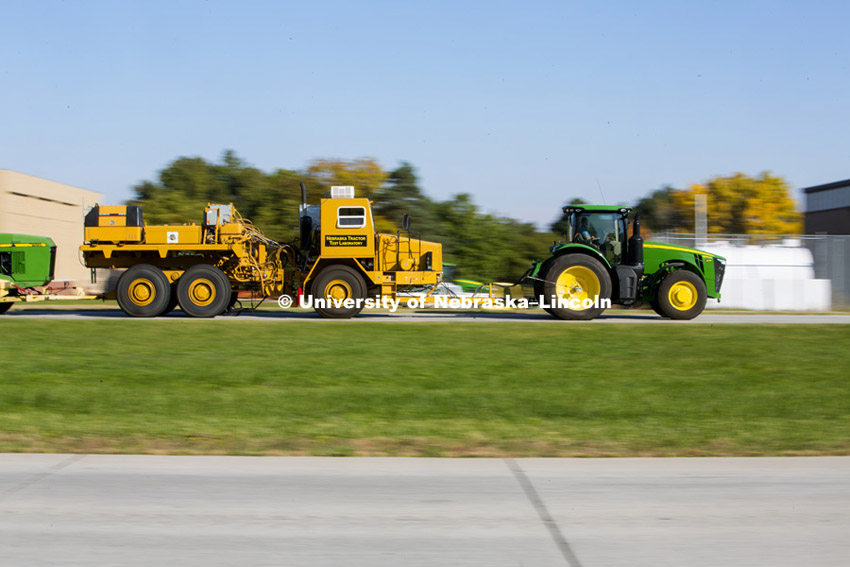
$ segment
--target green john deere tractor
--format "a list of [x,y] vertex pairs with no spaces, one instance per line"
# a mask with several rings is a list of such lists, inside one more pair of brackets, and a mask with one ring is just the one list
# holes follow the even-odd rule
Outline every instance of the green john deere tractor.
[[535,262],[525,279],[533,281],[535,294],[541,307],[559,319],[594,319],[612,304],[631,306],[647,303],[662,317],[674,319],[692,319],[702,312],[708,298],[719,298],[725,267],[725,258],[704,251],[654,242],[644,242],[640,235],[639,217],[635,217],[632,237],[627,237],[631,209],[626,207],[590,206],[567,206],[562,209],[569,219],[565,243],[556,244],[549,249],[551,257]]
[[23,292],[30,288],[45,285],[53,279],[54,272],[56,247],[54,241],[47,237],[13,234],[0,234],[0,314],[5,313],[16,302],[20,301]]

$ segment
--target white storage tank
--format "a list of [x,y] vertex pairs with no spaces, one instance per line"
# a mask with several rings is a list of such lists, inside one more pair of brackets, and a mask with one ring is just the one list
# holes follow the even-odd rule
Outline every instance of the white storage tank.
[[701,249],[724,256],[727,260],[726,274],[721,290],[721,303],[709,302],[707,307],[761,310],[829,310],[831,306],[831,281],[815,278],[814,263],[810,250],[801,246],[801,242],[796,239],[786,239],[781,244],[764,246],[734,246],[728,243],[718,242],[702,245]]

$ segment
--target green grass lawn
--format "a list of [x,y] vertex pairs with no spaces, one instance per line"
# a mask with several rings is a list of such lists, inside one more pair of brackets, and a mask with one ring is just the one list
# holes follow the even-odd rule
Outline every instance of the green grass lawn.
[[0,451],[346,455],[498,456],[617,456],[850,454],[850,326],[555,324],[466,322],[416,323],[374,323],[359,321],[120,320],[0,320],[4,347],[0,362]]

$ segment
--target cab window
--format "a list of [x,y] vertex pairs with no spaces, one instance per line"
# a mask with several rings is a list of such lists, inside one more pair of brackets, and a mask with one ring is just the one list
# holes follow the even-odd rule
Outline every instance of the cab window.
[[339,207],[337,217],[337,228],[363,228],[366,224],[366,212],[365,207]]

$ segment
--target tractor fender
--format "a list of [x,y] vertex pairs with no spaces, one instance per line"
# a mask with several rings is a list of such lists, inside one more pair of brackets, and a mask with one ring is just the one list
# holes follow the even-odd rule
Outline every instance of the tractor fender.
[[369,286],[372,283],[365,270],[359,262],[350,258],[330,259],[324,258],[316,261],[305,276],[301,283],[305,291],[310,289],[314,280],[317,278],[320,273],[327,269],[337,266],[346,266],[353,269],[360,274]]
[[655,272],[646,278],[643,287],[644,291],[649,293],[647,297],[654,298],[658,288],[662,281],[671,273],[678,270],[689,270],[703,279],[705,278],[704,273],[695,265],[685,261],[676,259],[668,261],[661,264]]
[[613,269],[610,263],[599,251],[592,247],[584,244],[574,243],[570,243],[568,244],[562,245],[554,249],[552,257],[547,260],[547,263],[557,257],[571,253],[580,253],[588,255],[601,262],[610,273]]
[[541,262],[536,262],[529,275],[531,279],[535,281],[536,286],[542,285],[543,280],[553,262],[560,257],[569,254],[581,254],[592,257],[600,262],[612,278],[612,282],[616,281],[616,273],[606,258],[597,250],[587,245],[576,243],[570,243],[550,248],[552,255]]
[[670,260],[672,261],[665,262],[660,265],[659,269],[656,273],[662,272],[665,276],[671,272],[681,269],[685,269],[693,272],[697,275],[704,278],[704,273],[694,264],[681,260]]

